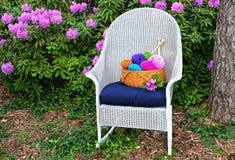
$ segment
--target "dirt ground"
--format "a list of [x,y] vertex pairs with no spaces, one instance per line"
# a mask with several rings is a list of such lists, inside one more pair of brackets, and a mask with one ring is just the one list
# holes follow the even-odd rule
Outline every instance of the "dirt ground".
[[[81,126],[83,123],[83,119],[69,120],[66,119],[67,115],[68,115],[66,111],[62,112],[58,112],[54,111],[48,112],[40,121],[36,121],[35,116],[30,114],[26,108],[21,110],[17,110],[13,112],[9,112],[4,115],[4,117],[0,117],[0,125],[7,125],[9,128],[10,136],[2,139],[2,147],[6,153],[13,154],[17,156],[21,160],[25,159],[26,157],[30,157],[30,159],[35,159],[40,156],[40,148],[30,146],[30,142],[35,142],[36,140],[41,138],[46,139],[48,135],[38,128],[36,129],[31,126],[43,126],[45,123],[54,121],[59,119],[63,121],[62,125],[66,126],[69,130],[74,125]],[[226,141],[219,139],[214,138],[218,146],[221,147],[224,153],[222,154],[216,154],[212,152],[212,149],[206,147],[201,143],[199,135],[189,130],[181,129],[183,128],[178,127],[183,124],[186,125],[190,125],[188,121],[184,117],[185,113],[174,110],[173,113],[173,147],[176,151],[172,158],[175,160],[229,160],[235,159],[235,156],[231,156],[235,151],[235,140]],[[166,141],[166,133],[162,132],[154,131],[146,131],[141,132],[141,139],[139,147],[136,149],[131,151],[129,157],[125,160],[149,160],[164,154],[167,150]],[[9,95],[0,81],[0,110],[3,101],[6,100]],[[29,143],[18,143],[23,140],[22,131],[27,132],[27,139],[24,140],[29,142]],[[0,157],[1,160],[1,154]]]

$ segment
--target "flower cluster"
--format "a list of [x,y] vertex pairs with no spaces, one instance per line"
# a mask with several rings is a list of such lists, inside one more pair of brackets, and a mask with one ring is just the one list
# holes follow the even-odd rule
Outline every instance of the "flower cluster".
[[152,2],[152,0],[140,0],[140,3],[143,4],[147,4]]
[[100,53],[102,51],[104,43],[104,40],[107,34],[108,30],[109,29],[105,29],[102,36],[103,36],[104,39],[99,40],[96,44],[96,48]]
[[12,22],[13,18],[14,18],[12,14],[4,13],[2,17],[1,18],[2,23],[6,24],[10,24]]
[[86,25],[87,27],[96,28],[97,26],[96,20],[95,22],[93,19],[89,19],[86,21]]
[[167,3],[164,1],[157,1],[154,6],[156,8],[162,10],[166,10],[167,6]]
[[203,0],[193,0],[192,4],[195,6],[201,7],[203,4]]
[[[184,10],[184,4],[180,2],[175,2],[173,3],[172,3],[171,7],[171,11],[174,12],[183,12]],[[155,5],[154,3],[154,8],[162,10],[166,10],[167,8],[167,4],[165,0],[158,0],[160,1],[156,1]],[[220,0],[209,0],[208,2],[208,6],[214,8],[218,7],[220,4]],[[203,4],[203,0],[193,0],[192,4],[195,6],[201,7]],[[143,4],[147,4],[153,2],[150,0],[140,0],[140,3]]]
[[6,13],[5,12],[1,18],[2,23],[8,24],[8,27],[9,31],[15,34],[15,38],[27,40],[29,39],[28,28],[27,30],[29,22],[33,22],[32,23],[37,25],[38,27],[45,28],[49,27],[52,24],[60,24],[62,21],[62,14],[60,11],[56,10],[47,10],[43,8],[37,8],[36,10],[32,10],[30,6],[27,5],[29,4],[25,4],[21,7],[24,12],[21,13],[17,18],[18,22],[14,24],[11,23],[13,19],[13,15]]
[[87,3],[83,2],[81,3],[75,3],[70,6],[70,11],[74,14],[78,12],[83,12],[87,10]]
[[180,2],[174,2],[171,7],[171,11],[176,12],[183,12],[184,10],[184,5]]
[[1,68],[2,73],[6,75],[8,75],[13,72],[14,68],[13,64],[10,62],[5,62],[7,63],[2,63]]
[[212,61],[211,59],[207,65],[208,70],[212,71],[214,63],[213,59]]
[[[22,13],[18,15],[19,16],[15,17],[15,20],[13,14],[8,13],[4,12],[0,18],[1,18],[1,22],[8,26],[6,26],[8,30],[13,36],[8,38],[3,37],[5,38],[0,37],[0,46],[3,46],[7,48],[8,48],[12,47],[4,44],[9,41],[10,42],[6,44],[9,44],[14,40],[18,39],[25,40],[29,40],[29,39],[31,35],[35,31],[31,30],[36,28],[36,30],[41,31],[44,29],[51,27],[53,25],[57,25],[61,24],[63,20],[62,13],[61,11],[57,10],[51,10],[43,8],[39,8],[33,9],[32,8],[29,4],[26,3],[21,6]],[[69,8],[72,14],[73,13],[74,14],[78,12],[83,12],[87,11],[88,5],[85,1],[81,3],[75,3],[71,4]],[[10,59],[6,59],[7,60],[4,60],[8,63],[0,62],[1,66],[2,72],[7,75],[13,72],[14,68],[12,64],[9,60]],[[69,27],[66,32],[65,35],[68,39],[75,39],[77,38],[79,33],[78,29],[73,27]],[[97,27],[97,23],[94,19],[90,18],[85,22],[85,23],[87,27],[91,28],[95,28]],[[96,47],[98,51],[101,51],[103,46],[103,40],[99,41],[101,42],[97,42]],[[90,16],[98,11],[98,8],[94,7],[93,6],[91,15]],[[93,63],[94,64],[97,58],[96,57]]]
[[[100,39],[102,40],[99,40],[96,44],[96,48],[100,53],[102,51],[104,43],[104,40],[105,39],[107,35],[108,29],[105,29],[103,33],[103,35],[102,35],[104,39]],[[87,66],[87,67],[82,70],[84,71],[82,71],[84,76],[86,76],[86,73],[90,71],[92,69],[92,65],[91,65]],[[100,57],[96,55],[93,59],[92,62],[92,63],[94,67],[97,62],[99,58]]]
[[[92,65],[87,66],[86,68],[84,68],[82,72],[85,77],[86,75],[86,73],[90,71],[92,69]],[[92,62],[93,66],[95,66],[99,59],[99,56],[97,55],[93,58]]]
[[69,28],[66,33],[66,37],[69,39],[76,39],[78,35],[78,31],[75,29]]
[[4,39],[0,39],[0,46],[3,46],[5,44],[6,40]]
[[156,74],[154,74],[150,80],[146,82],[144,82],[143,87],[144,88],[145,88],[149,91],[154,91],[158,88],[162,88],[164,87],[164,83],[165,82],[161,81],[160,75]]
[[30,6],[26,3],[21,6],[22,11],[27,12],[31,12],[32,9],[31,6]]
[[220,4],[220,0],[209,0],[208,2],[208,6],[214,8],[218,7]]
[[50,26],[50,24],[60,24],[62,21],[62,13],[60,11],[56,10],[46,10],[43,8],[40,8],[36,9],[37,10],[31,12],[31,18],[32,22],[38,25],[43,28],[46,28]]

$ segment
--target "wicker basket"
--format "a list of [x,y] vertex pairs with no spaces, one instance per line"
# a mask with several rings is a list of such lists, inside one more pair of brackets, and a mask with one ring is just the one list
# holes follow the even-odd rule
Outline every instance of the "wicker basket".
[[121,82],[129,86],[136,87],[142,87],[144,82],[146,82],[150,80],[154,74],[159,74],[161,78],[161,80],[165,82],[166,81],[165,70],[163,69],[154,70],[142,71],[132,71],[125,69],[122,70],[122,75],[120,79]]

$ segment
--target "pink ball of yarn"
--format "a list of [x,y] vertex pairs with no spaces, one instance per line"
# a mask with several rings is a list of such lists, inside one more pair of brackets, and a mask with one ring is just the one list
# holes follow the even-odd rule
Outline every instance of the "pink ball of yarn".
[[139,65],[141,66],[143,70],[154,70],[157,68],[155,66],[151,61],[147,60],[145,61],[144,61]]
[[152,55],[148,60],[150,61],[155,65],[156,69],[160,69],[165,67],[165,62],[163,57],[159,55]]

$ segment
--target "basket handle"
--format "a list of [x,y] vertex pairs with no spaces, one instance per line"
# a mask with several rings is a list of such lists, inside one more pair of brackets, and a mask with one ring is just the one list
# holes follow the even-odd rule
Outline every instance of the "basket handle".
[[166,41],[163,39],[159,38],[158,40],[158,44],[155,48],[151,53],[152,55],[157,51],[161,48],[159,47]]

